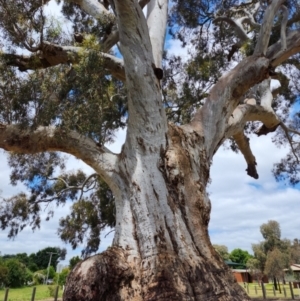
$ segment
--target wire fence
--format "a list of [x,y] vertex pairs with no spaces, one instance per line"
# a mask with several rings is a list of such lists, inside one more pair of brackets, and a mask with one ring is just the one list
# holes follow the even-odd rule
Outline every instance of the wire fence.
[[279,284],[276,290],[274,284],[267,284],[261,283],[257,284],[251,283],[246,283],[240,285],[245,288],[245,290],[250,297],[256,298],[269,299],[274,299],[274,297],[282,299],[296,300],[300,300],[300,283],[298,282],[289,282],[285,284]]
[[[253,283],[248,283],[240,284],[245,290],[249,296],[253,298],[270,299],[274,299],[274,297],[282,299],[293,300],[300,300],[300,282],[289,282],[285,284],[279,284],[276,291],[274,284],[267,284],[261,283],[257,284]],[[50,294],[53,298],[48,298],[47,300],[59,301],[58,297],[59,291],[59,286],[55,286]],[[9,296],[9,288],[5,289],[4,297],[3,301],[10,301]],[[36,287],[32,287],[32,293],[30,301],[35,301]]]
[[[59,286],[54,286],[50,287],[49,285],[50,296],[52,297],[48,298],[47,297],[47,301],[59,301],[58,297],[59,293]],[[3,301],[8,301],[13,300],[9,298],[9,295],[10,289],[8,288],[5,289],[4,297]],[[37,288],[36,287],[32,287],[32,292],[31,296],[30,301],[35,301],[36,299],[36,292]]]

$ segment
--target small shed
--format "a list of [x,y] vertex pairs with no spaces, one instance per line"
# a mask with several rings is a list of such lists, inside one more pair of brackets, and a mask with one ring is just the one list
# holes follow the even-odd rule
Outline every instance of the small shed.
[[246,269],[232,269],[232,271],[234,275],[237,282],[248,283],[252,283],[252,278],[248,270]]

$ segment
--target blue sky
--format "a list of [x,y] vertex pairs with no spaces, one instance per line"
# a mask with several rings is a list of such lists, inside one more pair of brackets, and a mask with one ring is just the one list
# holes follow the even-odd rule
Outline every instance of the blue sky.
[[[262,238],[258,227],[269,220],[275,220],[280,223],[283,237],[291,239],[299,237],[300,221],[299,215],[300,209],[300,190],[276,182],[271,172],[274,163],[279,161],[283,157],[287,150],[283,148],[278,149],[271,141],[271,136],[263,137],[251,137],[250,141],[253,152],[256,157],[259,176],[258,180],[250,178],[245,171],[247,167],[242,155],[220,148],[214,158],[211,173],[212,182],[208,188],[212,204],[211,222],[209,226],[212,243],[226,245],[230,251],[236,248],[241,248],[251,252],[251,244],[259,242]],[[68,205],[56,210],[54,218],[48,222],[42,222],[41,229],[34,232],[27,228],[13,240],[8,240],[6,231],[0,232],[0,253],[5,254],[11,254],[23,252],[32,253],[49,246],[66,247],[68,252],[64,263],[67,263],[70,258],[76,255],[80,255],[81,249],[80,245],[74,252],[70,246],[64,244],[57,236],[57,230],[59,218],[66,215],[69,210]],[[22,186],[13,187],[9,185],[9,169],[6,163],[6,157],[4,152],[0,150],[0,187],[2,197],[8,197],[22,190]],[[90,168],[71,156],[68,163],[68,169],[83,168],[86,173],[93,173]],[[179,42],[173,41],[168,41],[169,51],[186,57],[187,49],[182,49]],[[117,135],[116,143],[108,147],[118,153],[125,138],[125,131],[120,131]],[[113,236],[113,232],[106,238],[102,238],[100,251],[105,250],[110,244]]]

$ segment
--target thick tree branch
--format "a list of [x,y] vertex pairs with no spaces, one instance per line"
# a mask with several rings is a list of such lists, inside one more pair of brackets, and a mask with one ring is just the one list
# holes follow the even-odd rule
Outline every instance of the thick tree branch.
[[247,41],[248,39],[247,33],[246,32],[243,27],[241,22],[238,20],[234,20],[228,17],[224,17],[220,16],[222,17],[217,17],[214,21],[215,25],[216,24],[220,22],[225,22],[232,26],[235,31],[238,38],[243,42]]
[[288,10],[286,6],[282,5],[282,13],[281,30],[281,43],[282,51],[286,50],[287,46],[286,39],[286,31],[288,19]]
[[[231,17],[223,16],[217,17],[213,22],[216,24],[220,22],[225,22],[232,26],[234,30],[239,41],[233,45],[228,55],[228,61],[230,61],[235,52],[237,52],[242,46],[249,38],[246,31],[243,26],[245,23],[250,25],[253,28],[260,28],[260,24],[256,23],[254,17],[258,10],[260,6],[260,3],[256,3],[253,7],[247,7],[247,10],[246,7],[247,5],[242,4],[240,5],[236,8],[230,10],[234,13],[244,14],[245,16],[236,19]],[[248,4],[251,5],[252,3]]]
[[248,11],[249,10],[243,9],[243,11],[247,17],[244,17],[242,21],[240,22],[244,23],[248,23],[251,27],[256,28],[260,28],[261,25],[255,21],[255,17],[260,7],[260,3],[258,2],[256,3],[255,3],[254,7]]
[[[114,46],[119,42],[119,31],[117,30],[113,30],[106,38],[103,42],[103,46],[102,44],[103,50],[105,52],[107,52]],[[151,0],[149,0],[140,0],[139,3],[139,4],[142,10],[150,1]]]
[[[96,19],[98,19],[104,15],[105,15],[110,18],[111,22],[115,22],[115,16],[101,3],[96,0],[69,0],[69,2],[71,2],[75,3],[80,6],[80,8],[88,14],[92,16]],[[102,44],[103,52],[108,52],[114,46],[118,43],[119,39],[119,31],[117,30],[113,30],[105,39]],[[149,0],[139,0],[139,4],[142,9],[151,1]]]
[[288,58],[297,53],[300,52],[300,30],[294,30],[296,31],[291,31],[286,38],[286,48],[284,51],[282,46],[281,41],[279,41],[268,48],[266,55],[271,61],[271,67],[275,67],[279,65],[288,59]]
[[[96,0],[67,0],[70,2],[77,3],[75,4],[79,5],[82,10],[96,19],[98,19],[104,16],[108,17],[111,21],[111,22],[115,22],[115,16],[100,2]],[[112,47],[118,43],[119,39],[119,34],[118,30],[113,30],[105,39],[102,46],[104,52],[108,52]]]
[[268,6],[265,12],[262,23],[260,33],[259,31],[258,41],[255,48],[254,53],[254,55],[266,55],[267,50],[273,25],[274,18],[280,7],[284,2],[286,0],[273,0]]
[[16,125],[8,125],[0,124],[0,148],[9,151],[25,154],[36,153],[48,151],[58,151],[67,153],[73,155],[92,167],[108,184],[114,183],[115,172],[117,169],[117,155],[111,153],[107,153],[104,149],[99,147],[94,141],[73,131],[67,132],[57,128],[54,126],[44,127],[40,127],[35,130],[25,129],[23,127]]
[[88,14],[92,16],[96,19],[99,19],[104,13],[104,15],[108,15],[113,18],[114,18],[113,14],[100,2],[97,0],[67,0],[68,2],[72,2],[76,4],[84,11]]
[[257,166],[256,160],[251,150],[248,137],[246,137],[243,131],[234,134],[233,137],[244,157],[246,161],[248,166],[246,170],[248,175],[256,179],[259,177],[256,168],[256,164]]
[[155,74],[154,66],[154,60],[152,52],[152,47],[147,26],[146,19],[140,6],[136,1],[126,0],[115,0],[118,21],[118,25],[120,36],[120,47],[124,60],[126,72],[126,81],[128,93],[128,106],[129,110],[128,127],[128,133],[132,133],[133,137],[127,136],[126,143],[133,139],[130,143],[130,147],[137,143],[136,138],[138,128],[141,127],[148,130],[144,130],[142,140],[151,143],[158,135],[163,143],[165,137],[160,136],[167,131],[167,126],[165,113],[162,109],[162,103],[160,83]]
[[226,138],[230,137],[243,130],[246,122],[251,121],[261,121],[267,129],[272,129],[277,128],[281,121],[274,112],[274,111],[259,105],[242,104],[238,106],[233,112],[231,117],[229,118],[228,127],[225,136]]
[[149,30],[149,34],[151,42],[153,55],[155,64],[157,68],[161,68],[164,45],[166,33],[168,13],[168,0],[151,0],[147,6],[147,23]]
[[[68,46],[62,46],[46,42],[40,47],[40,51],[31,55],[25,55],[11,54],[5,53],[1,55],[6,61],[7,65],[18,67],[20,71],[42,69],[55,66],[61,64],[76,64],[80,61],[80,56],[83,52],[87,51],[80,47]],[[103,53],[98,54],[102,57],[103,61],[103,65],[113,76],[122,81],[125,81],[125,74],[123,62],[122,60],[109,54]]]
[[257,89],[261,97],[260,104],[262,106],[267,110],[273,112],[272,106],[273,96],[270,85],[271,81],[271,78],[269,78],[265,80],[258,85]]
[[243,96],[251,87],[269,77],[269,60],[263,57],[252,56],[245,59],[227,74],[220,78],[211,90],[209,95],[203,107],[196,113],[194,118],[191,123],[195,128],[199,127],[199,131],[201,131],[204,136],[209,158],[213,155],[217,147],[224,136],[228,121],[231,117],[232,113],[237,106]]
[[102,47],[104,52],[108,52],[111,48],[117,44],[119,40],[119,31],[117,30],[115,30],[111,32],[103,42]]
[[139,3],[140,7],[143,9],[151,0],[140,0]]

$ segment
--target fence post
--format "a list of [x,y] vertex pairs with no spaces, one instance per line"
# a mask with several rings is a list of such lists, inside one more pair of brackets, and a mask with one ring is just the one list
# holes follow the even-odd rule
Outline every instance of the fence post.
[[263,295],[263,299],[266,299],[266,292],[265,287],[263,282],[261,283]]
[[32,301],[34,301],[36,292],[36,287],[33,287],[32,295],[31,300]]
[[275,297],[276,295],[275,287],[273,285],[273,291]]
[[291,294],[291,298],[294,300],[295,299],[293,289],[292,284],[290,281],[289,284]]
[[257,286],[255,284],[255,290],[256,296],[258,294],[257,290]]
[[55,292],[55,294],[54,301],[57,301],[58,296],[59,286],[57,286]]
[[285,287],[283,286],[284,297],[287,297],[287,295]]
[[248,295],[249,293],[249,284],[247,284],[246,288]]
[[6,288],[5,292],[4,301],[7,301],[8,299],[9,288]]

